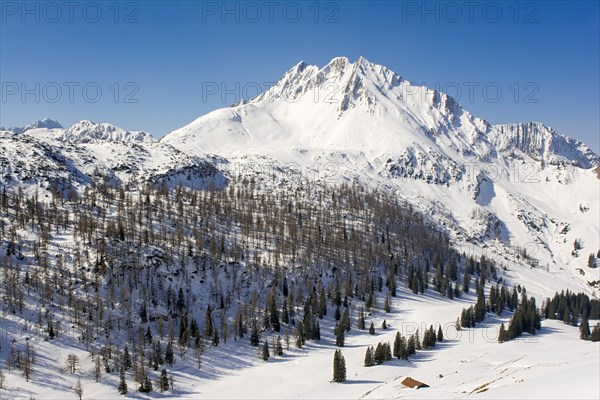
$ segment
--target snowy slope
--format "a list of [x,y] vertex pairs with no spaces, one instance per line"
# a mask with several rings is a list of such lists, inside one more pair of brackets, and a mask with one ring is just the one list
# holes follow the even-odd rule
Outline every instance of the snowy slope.
[[[277,399],[288,398],[311,399],[390,399],[417,398],[462,399],[474,397],[495,399],[524,398],[562,399],[566,398],[597,399],[600,393],[598,384],[600,344],[579,340],[577,328],[552,320],[544,321],[542,330],[534,336],[527,335],[517,340],[501,344],[497,342],[498,325],[509,318],[489,318],[477,328],[455,331],[454,322],[462,307],[471,303],[472,298],[459,301],[449,301],[436,295],[418,296],[402,291],[390,314],[377,314],[369,318],[377,328],[374,336],[353,329],[347,334],[345,346],[341,350],[346,360],[347,381],[339,384],[330,382],[335,339],[331,320],[322,322],[322,339],[319,343],[309,342],[302,350],[291,346],[282,357],[271,357],[267,363],[257,359],[254,348],[244,340],[209,349],[204,353],[202,369],[195,368],[194,356],[190,353],[172,369],[176,389],[164,394],[154,392],[146,395],[135,391],[137,384],[128,378],[129,393],[126,398],[237,399]],[[93,361],[82,344],[67,333],[59,341],[47,342],[33,331],[19,334],[19,340],[29,337],[36,349],[38,361],[35,380],[27,383],[19,372],[7,373],[7,389],[0,389],[0,394],[9,398],[77,399],[73,389],[79,377],[84,384],[84,398],[117,398],[118,374],[103,374],[99,384],[93,381]],[[445,339],[433,349],[420,351],[408,361],[392,360],[379,366],[365,367],[363,361],[366,348],[388,340],[392,344],[396,331],[408,336],[418,329],[422,332],[431,324],[442,327]],[[81,357],[80,371],[73,375],[62,372],[69,352]],[[408,376],[426,383],[431,387],[417,390],[404,387],[399,383]],[[388,331],[380,328],[384,317],[389,325]],[[14,322],[12,316],[6,324],[10,332]]]

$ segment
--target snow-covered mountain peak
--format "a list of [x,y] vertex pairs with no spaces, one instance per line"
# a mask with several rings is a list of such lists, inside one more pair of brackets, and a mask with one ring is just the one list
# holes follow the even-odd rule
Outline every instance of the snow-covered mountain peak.
[[24,132],[31,129],[63,129],[63,126],[57,121],[50,119],[46,117],[46,118],[34,122],[34,123],[30,124],[23,128],[22,132]]
[[[421,86],[414,86],[387,67],[370,62],[361,56],[352,63],[345,57],[336,57],[321,68],[301,62],[284,73],[277,83],[264,93],[250,100],[225,109],[217,110],[199,118],[187,126],[170,133],[163,140],[185,151],[198,151],[217,154],[261,154],[279,159],[287,152],[298,153],[299,149],[311,149],[304,158],[309,163],[318,154],[337,152],[353,152],[358,158],[366,155],[370,162],[376,159],[397,159],[397,154],[413,158],[405,161],[413,165],[421,154],[424,159],[443,154],[447,157],[462,156],[485,160],[496,153],[483,134],[490,128],[487,124],[466,112],[449,96]],[[291,155],[290,160],[297,156]]]
[[[398,85],[402,79],[392,71],[383,66],[369,62],[363,57],[359,57],[353,64],[347,57],[336,57],[322,67],[306,64],[303,60],[284,73],[277,83],[266,92],[253,99],[241,103],[258,103],[266,101],[273,102],[282,99],[289,102],[296,102],[301,97],[310,92],[312,98],[317,98],[334,94],[340,94],[335,98],[329,96],[330,102],[336,102],[341,104],[341,111],[347,109],[351,101],[361,98],[371,100],[366,104],[372,104],[375,99],[375,93],[366,93],[370,90],[377,92],[382,92],[394,85]],[[366,82],[371,82],[371,85],[366,85]]]
[[47,118],[41,119],[43,120],[38,120],[24,127],[0,128],[1,131],[9,131],[17,133],[23,133],[30,130],[35,129],[45,129],[49,130],[56,129],[64,129],[62,125],[57,121]]
[[128,131],[124,129],[108,123],[97,123],[87,120],[82,120],[74,124],[63,133],[59,140],[67,141],[71,143],[85,143],[105,141],[130,142],[153,142],[154,138],[146,132],[136,131]]
[[593,152],[590,148],[580,141],[557,132],[550,127],[538,122],[494,125],[489,137],[499,151],[512,156],[517,150],[537,160],[549,164],[568,164],[587,169],[600,164],[600,157]]

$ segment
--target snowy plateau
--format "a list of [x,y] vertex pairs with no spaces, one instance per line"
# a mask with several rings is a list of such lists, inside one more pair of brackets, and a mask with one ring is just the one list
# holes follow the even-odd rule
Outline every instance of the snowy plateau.
[[[0,399],[225,398],[278,399],[525,398],[600,399],[600,342],[580,339],[580,326],[590,309],[583,296],[597,305],[600,286],[600,159],[588,146],[539,122],[493,125],[471,114],[447,94],[415,85],[389,69],[360,58],[353,62],[339,56],[321,68],[300,61],[262,95],[209,113],[157,140],[147,133],[84,120],[67,128],[48,118],[22,128],[0,128],[0,296]],[[498,339],[501,323],[507,327],[521,305],[500,310],[489,300],[481,322],[460,328],[461,311],[479,303],[478,288],[487,296],[502,286],[534,299],[542,316],[541,328],[500,343]],[[381,342],[394,343],[397,334],[422,340],[430,325],[443,333],[443,339],[405,359],[393,358],[379,365],[365,367],[365,351]],[[559,307],[561,318],[548,317],[550,299],[560,292],[578,300]],[[332,383],[334,352],[338,349],[345,357],[345,381]],[[298,339],[313,319],[318,322],[319,338]],[[418,389],[401,384],[409,376],[430,386]],[[339,335],[346,311],[350,323],[340,342]],[[413,289],[414,279],[424,280],[424,287]],[[171,363],[164,360],[168,346],[173,353]],[[590,331],[600,321],[590,314]],[[361,312],[368,326],[360,330]],[[284,354],[276,353],[278,339]]]

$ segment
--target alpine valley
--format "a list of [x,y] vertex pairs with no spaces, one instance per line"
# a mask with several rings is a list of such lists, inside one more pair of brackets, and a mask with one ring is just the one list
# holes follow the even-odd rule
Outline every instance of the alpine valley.
[[[0,398],[111,398],[123,396],[139,398],[599,398],[600,352],[600,223],[600,159],[588,146],[539,122],[493,125],[471,114],[447,94],[414,84],[385,67],[360,58],[353,62],[338,56],[322,67],[298,63],[261,95],[204,115],[158,140],[145,132],[129,131],[107,123],[81,121],[68,128],[48,118],[21,128],[0,128]],[[430,386],[416,390],[402,383],[409,376]]]

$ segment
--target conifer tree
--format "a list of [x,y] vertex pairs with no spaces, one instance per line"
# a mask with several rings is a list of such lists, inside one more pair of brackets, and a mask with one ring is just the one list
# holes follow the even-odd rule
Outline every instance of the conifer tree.
[[385,298],[384,305],[384,310],[386,313],[390,313],[391,311],[391,300],[389,291]]
[[411,335],[407,343],[407,356],[410,356],[416,354],[416,342],[419,340],[416,340],[414,335]]
[[276,342],[274,353],[277,356],[281,356],[284,354],[283,349],[281,336],[278,336]]
[[162,369],[161,374],[159,380],[159,389],[161,393],[165,393],[164,392],[169,390],[169,381],[166,369]]
[[590,332],[587,311],[585,311],[582,317],[582,319],[580,325],[580,339],[584,340],[588,340],[590,337]]
[[374,365],[374,356],[373,349],[372,347],[368,347],[366,351],[364,360],[364,364],[366,367],[370,367]]
[[261,356],[263,360],[264,361],[268,361],[268,360],[270,357],[269,347],[268,342],[266,339],[264,342],[262,351]]
[[392,359],[392,353],[391,348],[389,342],[385,342],[384,344],[383,342],[384,358],[384,362],[388,361]]
[[374,335],[375,335],[375,328],[373,323],[372,321],[369,329],[369,334]]
[[365,323],[365,319],[364,310],[362,306],[359,308],[358,325],[358,329],[360,330],[364,330],[366,326]]
[[393,357],[400,358],[400,351],[401,337],[400,332],[397,332],[395,336],[395,337],[393,345],[393,353],[392,351]]
[[345,336],[344,333],[345,331],[341,325],[337,324],[336,325],[334,329],[334,332],[336,336],[336,346],[340,347],[344,347]]
[[348,333],[351,329],[351,323],[350,319],[349,312],[348,308],[346,307],[342,315],[341,320],[341,325]]
[[383,363],[385,359],[385,350],[381,342],[379,342],[376,347],[374,353],[374,364],[379,365]]
[[120,370],[120,379],[119,384],[117,389],[120,394],[123,395],[127,394],[128,392],[127,384],[125,378],[125,371],[123,367],[121,367]]
[[465,272],[463,279],[463,292],[468,294],[469,293],[469,289],[471,278],[471,276],[469,272]]
[[402,360],[406,360],[408,359],[407,342],[405,338],[401,336],[400,341],[400,345],[399,349],[398,358]]
[[590,339],[592,342],[596,342],[600,341],[600,323],[597,323],[592,330],[590,337]]
[[167,344],[167,346],[165,352],[165,362],[170,366],[174,364],[174,358],[173,345],[171,341],[170,340]]
[[345,360],[340,350],[336,350],[334,354],[333,369],[333,382],[342,382],[346,380],[346,367]]
[[502,343],[508,340],[507,334],[504,323],[502,323],[499,330],[498,340],[501,344]]
[[148,376],[149,375],[144,375],[144,377],[141,384],[138,389],[140,392],[145,393],[151,392],[153,390],[153,386],[151,381]]
[[212,338],[213,334],[213,330],[214,326],[213,327],[212,309],[210,305],[210,303],[207,307],[205,315],[204,323],[204,327],[205,331],[204,334],[206,339],[209,340]]
[[125,370],[129,370],[132,366],[132,362],[130,354],[127,346],[125,346],[123,357],[123,367]]
[[253,319],[252,328],[250,336],[250,343],[251,345],[256,347],[259,345],[260,339],[260,335],[259,333],[257,324],[256,319]]
[[441,324],[438,328],[437,336],[437,340],[438,342],[442,342],[444,338],[443,336],[443,332],[441,326]]

